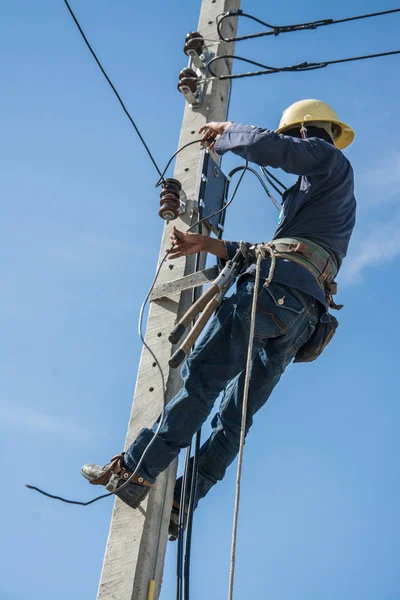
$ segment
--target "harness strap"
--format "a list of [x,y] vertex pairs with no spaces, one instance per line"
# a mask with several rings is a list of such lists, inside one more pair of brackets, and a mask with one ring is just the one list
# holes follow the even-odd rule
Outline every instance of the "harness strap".
[[330,285],[333,281],[338,271],[336,263],[328,251],[315,243],[303,238],[279,238],[273,241],[278,256],[291,259],[303,265],[311,271],[318,281],[323,288],[326,284]]
[[[94,485],[106,485],[106,489],[112,491],[118,487],[119,480],[126,481],[131,476],[132,472],[128,471],[123,465],[123,459],[124,453],[120,453],[112,458],[108,467],[100,477],[99,477],[88,482]],[[140,485],[147,487],[151,487],[152,483],[136,474],[131,480],[131,482]]]
[[281,258],[291,260],[301,265],[311,272],[324,292],[329,306],[338,310],[344,305],[337,305],[333,300],[332,296],[337,293],[337,285],[334,279],[338,271],[336,263],[328,251],[315,243],[303,238],[278,238],[268,243],[255,245],[252,249],[262,253],[262,257],[265,258],[267,254],[271,257],[271,265],[268,277],[266,281],[266,286],[271,282],[275,268],[275,262],[276,258]]

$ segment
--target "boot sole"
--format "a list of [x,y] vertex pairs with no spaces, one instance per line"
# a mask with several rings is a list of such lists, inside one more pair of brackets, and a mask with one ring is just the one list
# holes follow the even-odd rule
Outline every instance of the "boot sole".
[[[151,488],[132,483],[130,483],[121,491],[123,492],[118,492],[118,488],[113,494],[130,507],[136,510],[147,496]],[[80,471],[83,477],[90,482],[95,478],[88,477],[82,469]],[[122,487],[122,483],[120,487]]]
[[[115,495],[122,501],[133,509],[137,509],[149,493],[150,489],[149,487],[139,486],[135,484],[130,484],[120,493],[116,489]],[[138,496],[137,489],[134,489],[138,487],[144,488],[143,489]],[[134,494],[130,495],[130,491],[134,492]]]

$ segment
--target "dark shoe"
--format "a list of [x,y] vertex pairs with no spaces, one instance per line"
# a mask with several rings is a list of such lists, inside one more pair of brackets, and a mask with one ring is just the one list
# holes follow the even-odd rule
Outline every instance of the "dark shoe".
[[[179,535],[179,520],[180,506],[178,502],[174,501],[173,500],[173,504],[170,517],[169,530],[169,541],[176,541]],[[185,511],[183,528],[185,531],[187,520],[187,511]]]
[[[120,453],[112,458],[110,463],[104,466],[93,464],[85,464],[81,469],[81,473],[92,485],[104,485],[107,491],[113,492],[123,485],[129,478],[132,473],[125,468],[123,461],[124,453]],[[129,483],[120,491],[116,491],[115,495],[132,508],[137,508],[140,504],[147,496],[152,485],[150,482],[139,476],[135,475]]]

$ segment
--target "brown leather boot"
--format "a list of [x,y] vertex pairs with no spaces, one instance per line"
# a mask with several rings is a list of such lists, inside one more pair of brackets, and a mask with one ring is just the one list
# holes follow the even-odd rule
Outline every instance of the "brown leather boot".
[[[123,461],[124,452],[114,456],[108,464],[104,466],[89,463],[84,465],[81,469],[81,473],[92,485],[104,485],[107,491],[113,492],[123,485],[129,478],[132,473],[125,468]],[[116,491],[115,495],[132,508],[137,508],[149,493],[152,483],[146,480],[139,475],[135,475],[129,483],[120,491]]]

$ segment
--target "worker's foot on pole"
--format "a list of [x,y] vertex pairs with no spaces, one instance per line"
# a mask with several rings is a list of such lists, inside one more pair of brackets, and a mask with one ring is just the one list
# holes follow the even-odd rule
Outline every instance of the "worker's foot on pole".
[[135,475],[129,483],[120,491],[115,491],[120,487],[128,480],[132,473],[126,469],[123,460],[124,452],[112,457],[111,462],[104,466],[93,464],[85,464],[81,469],[81,473],[92,485],[104,485],[107,491],[112,492],[132,508],[137,508],[149,493],[152,484],[139,475]]
[[[179,520],[180,506],[178,502],[174,501],[173,504],[170,517],[169,530],[169,541],[176,541],[179,536]],[[187,518],[187,511],[185,511],[184,520],[184,529],[186,528]]]

